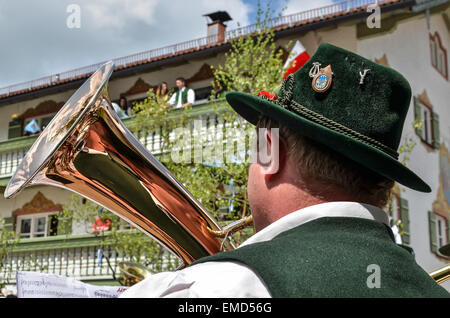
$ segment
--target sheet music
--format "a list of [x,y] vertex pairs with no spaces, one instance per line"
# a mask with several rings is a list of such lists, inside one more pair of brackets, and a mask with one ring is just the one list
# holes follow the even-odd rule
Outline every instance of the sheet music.
[[17,289],[17,296],[20,298],[116,298],[129,287],[122,286],[97,286],[81,282],[72,278],[53,274],[47,274],[35,272],[21,271],[17,271],[16,275]]

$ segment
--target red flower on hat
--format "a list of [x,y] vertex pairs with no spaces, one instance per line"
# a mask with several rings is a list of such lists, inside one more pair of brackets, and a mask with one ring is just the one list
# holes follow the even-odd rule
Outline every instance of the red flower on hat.
[[276,100],[276,95],[268,92],[266,91],[260,91],[257,96],[261,96],[263,95],[267,97],[269,99]]

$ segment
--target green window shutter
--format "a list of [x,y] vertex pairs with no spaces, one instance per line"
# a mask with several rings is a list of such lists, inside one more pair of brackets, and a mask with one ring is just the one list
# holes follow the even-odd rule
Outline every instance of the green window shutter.
[[58,235],[67,235],[72,233],[72,218],[68,217],[58,217],[57,234]]
[[5,224],[4,230],[5,229],[7,231],[14,231],[14,217],[6,217],[4,218]]
[[429,224],[430,244],[430,248],[433,253],[437,253],[437,241],[436,224],[436,220],[435,215],[432,211],[428,211],[429,220]]
[[410,227],[409,212],[408,201],[405,199],[401,198],[400,201],[400,207],[402,226],[402,242],[407,245],[411,244],[410,243]]
[[10,123],[9,121],[8,134],[8,139],[20,137],[22,134],[22,127],[20,121],[19,123],[16,121],[11,121]]
[[439,117],[437,113],[433,112],[432,114],[432,118],[433,136],[433,146],[435,149],[439,149],[440,145],[440,140],[439,121]]
[[414,111],[415,121],[418,121],[422,123],[422,125],[420,128],[416,128],[415,130],[417,135],[421,138],[422,137],[423,121],[421,114],[421,108],[420,103],[417,97],[414,97]]

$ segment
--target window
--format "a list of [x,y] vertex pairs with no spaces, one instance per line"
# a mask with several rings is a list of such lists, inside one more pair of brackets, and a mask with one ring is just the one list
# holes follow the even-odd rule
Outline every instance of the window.
[[447,244],[447,223],[446,219],[441,216],[437,215],[436,216],[436,226],[437,242],[438,248],[439,248]]
[[434,68],[448,81],[447,50],[442,46],[439,34],[436,31],[433,36],[430,33],[430,47],[431,63]]
[[414,97],[414,108],[415,120],[421,122],[421,126],[416,129],[416,133],[420,138],[424,142],[435,149],[439,149],[440,145],[440,141],[439,140],[440,136],[439,129],[439,118],[438,114],[432,111],[432,106],[428,103],[424,101],[419,97]]
[[389,209],[389,214],[392,222],[391,227],[394,233],[396,243],[406,245],[410,245],[410,223],[408,201],[405,199],[401,198],[397,192],[392,192],[392,205]]
[[57,228],[58,222],[56,214],[36,214],[32,215],[25,215],[17,217],[17,221],[19,232],[20,238],[27,238],[44,237],[57,235]]
[[208,87],[203,87],[194,89],[195,95],[195,104],[201,103],[209,101],[211,94],[212,89],[213,91],[213,87],[211,86],[206,86]]
[[449,243],[449,231],[450,225],[448,219],[442,215],[431,211],[429,211],[429,224],[430,244],[430,248],[433,253],[438,254],[439,248]]
[[425,141],[430,144],[432,143],[432,134],[431,129],[432,125],[431,118],[432,118],[431,113],[432,113],[426,106],[425,108],[423,104],[420,104],[421,108],[420,106],[421,117],[423,120],[423,126],[421,131],[421,135],[420,137]]
[[20,137],[22,136],[22,120],[19,116],[18,114],[13,114],[11,120],[8,124],[8,139]]

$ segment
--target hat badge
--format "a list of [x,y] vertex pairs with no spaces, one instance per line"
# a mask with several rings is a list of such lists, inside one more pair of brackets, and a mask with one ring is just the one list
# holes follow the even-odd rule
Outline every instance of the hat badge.
[[312,88],[317,92],[321,93],[327,91],[331,85],[333,73],[330,65],[324,68],[320,68],[320,63],[316,62],[314,62],[309,74],[313,79],[312,82]]

